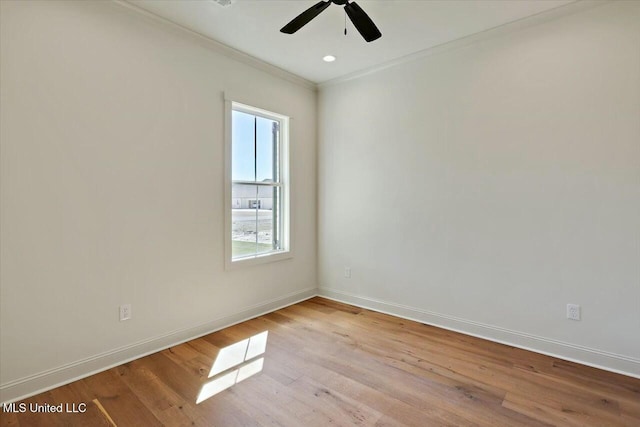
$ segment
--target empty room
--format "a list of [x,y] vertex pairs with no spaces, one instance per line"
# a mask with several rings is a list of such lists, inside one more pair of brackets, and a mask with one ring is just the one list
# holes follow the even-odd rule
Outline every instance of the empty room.
[[630,426],[640,426],[640,0],[0,0],[0,426]]

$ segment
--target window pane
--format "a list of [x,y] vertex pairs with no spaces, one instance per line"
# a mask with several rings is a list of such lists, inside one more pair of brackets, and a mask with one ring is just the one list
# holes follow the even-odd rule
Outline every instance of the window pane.
[[273,251],[278,240],[274,237],[278,228],[274,229],[274,222],[276,225],[279,217],[279,189],[271,187],[243,184],[232,184],[232,258],[240,258]]
[[256,181],[261,181],[276,182],[278,178],[276,177],[277,167],[274,167],[274,161],[277,159],[275,155],[277,151],[277,132],[274,136],[274,127],[279,122],[261,117],[256,117],[256,141],[257,145],[256,162]]
[[234,110],[232,113],[232,180],[255,181],[255,143],[254,138],[255,132],[255,116]]
[[257,185],[232,184],[232,189],[232,257],[234,258],[255,255],[257,252],[257,230],[256,226],[257,210]]
[[[281,158],[281,144],[287,144],[288,119],[244,105],[231,103],[231,141],[226,142],[231,146],[230,176],[232,181],[231,198],[231,230],[226,231],[231,234],[231,260],[244,262],[244,259],[259,257],[265,260],[270,257],[259,256],[288,250],[288,213],[282,195],[287,193],[287,188],[281,188],[281,168],[288,167],[287,159]],[[281,131],[286,137],[281,139]],[[283,152],[287,153],[285,145]]]
[[279,216],[280,206],[278,202],[278,188],[261,186],[258,189],[259,195],[260,207],[258,211],[257,221],[258,241],[257,253],[263,253],[272,251],[279,248],[276,245],[278,241],[277,235],[278,233],[278,224],[277,219]]

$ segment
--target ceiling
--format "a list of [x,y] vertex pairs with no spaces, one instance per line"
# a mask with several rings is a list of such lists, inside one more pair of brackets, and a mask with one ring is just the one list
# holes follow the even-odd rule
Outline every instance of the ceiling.
[[[294,35],[280,34],[279,29],[303,11],[315,4],[319,0],[235,0],[228,6],[222,6],[214,0],[128,0],[134,5],[289,72],[315,83],[321,83],[360,71],[473,34],[568,4],[575,0],[356,0],[383,33],[383,37],[370,43],[365,42],[350,22],[347,23],[348,35],[343,35],[345,16],[343,8],[333,4]],[[334,63],[326,63],[321,59],[330,53],[338,58]]]

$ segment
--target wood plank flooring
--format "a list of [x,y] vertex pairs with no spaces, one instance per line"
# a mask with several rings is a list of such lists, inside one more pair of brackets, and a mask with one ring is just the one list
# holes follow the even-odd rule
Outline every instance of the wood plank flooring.
[[85,413],[2,413],[0,425],[25,426],[306,426],[349,425],[380,426],[640,426],[640,380],[608,372],[316,297],[303,302],[151,355],[22,401],[26,404],[87,404]]

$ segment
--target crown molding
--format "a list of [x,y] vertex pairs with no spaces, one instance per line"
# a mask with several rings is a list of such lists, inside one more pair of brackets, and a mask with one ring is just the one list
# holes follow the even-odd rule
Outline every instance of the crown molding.
[[181,31],[204,43],[210,48],[216,52],[234,60],[295,84],[314,91],[317,91],[317,84],[304,78],[231,47],[226,45],[203,34],[188,28],[178,23],[141,8],[128,0],[111,0],[114,4],[140,14],[154,21]]
[[337,85],[387,69],[428,57],[467,46],[478,42],[501,36],[594,8],[612,2],[608,0],[578,0],[562,6],[491,28],[413,53],[370,67],[359,70],[324,82],[316,83],[238,50],[173,21],[143,9],[127,0],[111,0],[116,4],[143,15],[155,21],[182,31],[203,42],[218,53],[244,64],[314,91],[331,86]]
[[390,68],[422,59],[431,56],[468,46],[475,43],[501,36],[548,22],[612,2],[607,0],[577,0],[577,1],[516,20],[476,33],[438,45],[398,58],[335,78],[317,84],[318,89],[334,86]]

